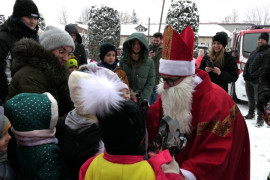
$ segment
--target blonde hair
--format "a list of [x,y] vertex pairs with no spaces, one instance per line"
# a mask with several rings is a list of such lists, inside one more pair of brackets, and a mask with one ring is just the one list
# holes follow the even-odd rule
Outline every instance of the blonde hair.
[[216,53],[213,48],[213,45],[210,51],[210,61],[213,61],[216,66],[218,67],[222,67],[224,63],[224,55],[225,49],[223,46],[220,52]]

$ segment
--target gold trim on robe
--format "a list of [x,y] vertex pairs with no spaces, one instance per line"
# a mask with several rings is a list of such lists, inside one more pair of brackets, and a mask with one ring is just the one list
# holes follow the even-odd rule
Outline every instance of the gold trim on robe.
[[198,124],[197,129],[197,135],[201,135],[207,132],[209,133],[213,133],[219,136],[224,137],[229,133],[231,132],[232,128],[232,122],[235,118],[236,116],[240,111],[236,105],[234,105],[230,110],[230,114],[222,121],[213,120],[209,122],[202,122]]

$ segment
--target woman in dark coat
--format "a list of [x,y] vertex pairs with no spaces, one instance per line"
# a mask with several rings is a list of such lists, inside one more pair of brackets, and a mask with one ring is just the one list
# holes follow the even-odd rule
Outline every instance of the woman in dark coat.
[[70,34],[74,41],[75,45],[75,51],[73,52],[74,56],[76,56],[78,59],[78,66],[82,65],[83,64],[87,64],[87,56],[84,45],[82,43],[82,38],[78,31],[77,27],[75,25],[71,24],[65,26],[65,30]]
[[228,91],[228,83],[235,82],[238,78],[238,72],[237,63],[235,59],[230,54],[225,51],[225,48],[227,44],[227,40],[228,36],[225,32],[218,32],[213,38],[213,42],[212,47],[210,51],[210,54],[205,55],[202,60],[199,69],[201,69],[207,72],[208,72],[212,82],[218,85],[223,88],[227,93]]

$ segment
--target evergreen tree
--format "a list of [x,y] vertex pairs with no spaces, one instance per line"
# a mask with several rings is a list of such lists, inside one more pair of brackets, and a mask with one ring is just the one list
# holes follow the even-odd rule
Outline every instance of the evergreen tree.
[[5,21],[5,16],[4,15],[0,15],[0,25],[2,25]]
[[89,54],[89,58],[99,61],[99,50],[100,46],[104,43],[109,43],[113,44],[117,49],[120,43],[120,24],[119,15],[117,11],[112,8],[105,6],[103,6],[99,8],[95,6],[92,6],[89,13],[88,30]]
[[82,43],[86,49],[87,52],[86,53],[88,57],[89,52],[88,48],[87,48],[89,44],[89,39],[86,33],[83,31],[82,34]]
[[44,18],[42,14],[41,13],[39,19],[38,24],[39,28],[44,31],[46,27],[45,19]]
[[131,23],[134,24],[138,24],[139,20],[139,18],[138,18],[136,13],[134,9],[133,10],[131,18]]
[[199,22],[199,18],[198,11],[197,7],[195,3],[189,0],[175,0],[171,5],[168,11],[167,17],[166,20],[166,24],[169,25],[169,24],[179,33],[183,30],[184,30],[187,25],[190,25],[194,32],[195,38],[194,50],[194,54],[197,55],[198,53],[198,38]]

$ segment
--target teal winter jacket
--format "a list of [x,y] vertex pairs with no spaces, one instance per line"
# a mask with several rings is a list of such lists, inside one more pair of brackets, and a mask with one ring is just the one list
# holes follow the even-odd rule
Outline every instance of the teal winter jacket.
[[[127,74],[130,87],[134,92],[140,95],[142,99],[148,99],[150,96],[153,88],[155,84],[155,68],[153,60],[148,56],[149,50],[149,48],[146,37],[143,33],[132,33],[126,40],[123,45],[123,51],[122,56],[120,60],[120,68],[124,70]],[[145,46],[144,58],[142,64],[137,68],[134,67],[134,65],[129,65],[128,62],[128,54],[131,43],[135,39],[139,40],[143,46]]]

